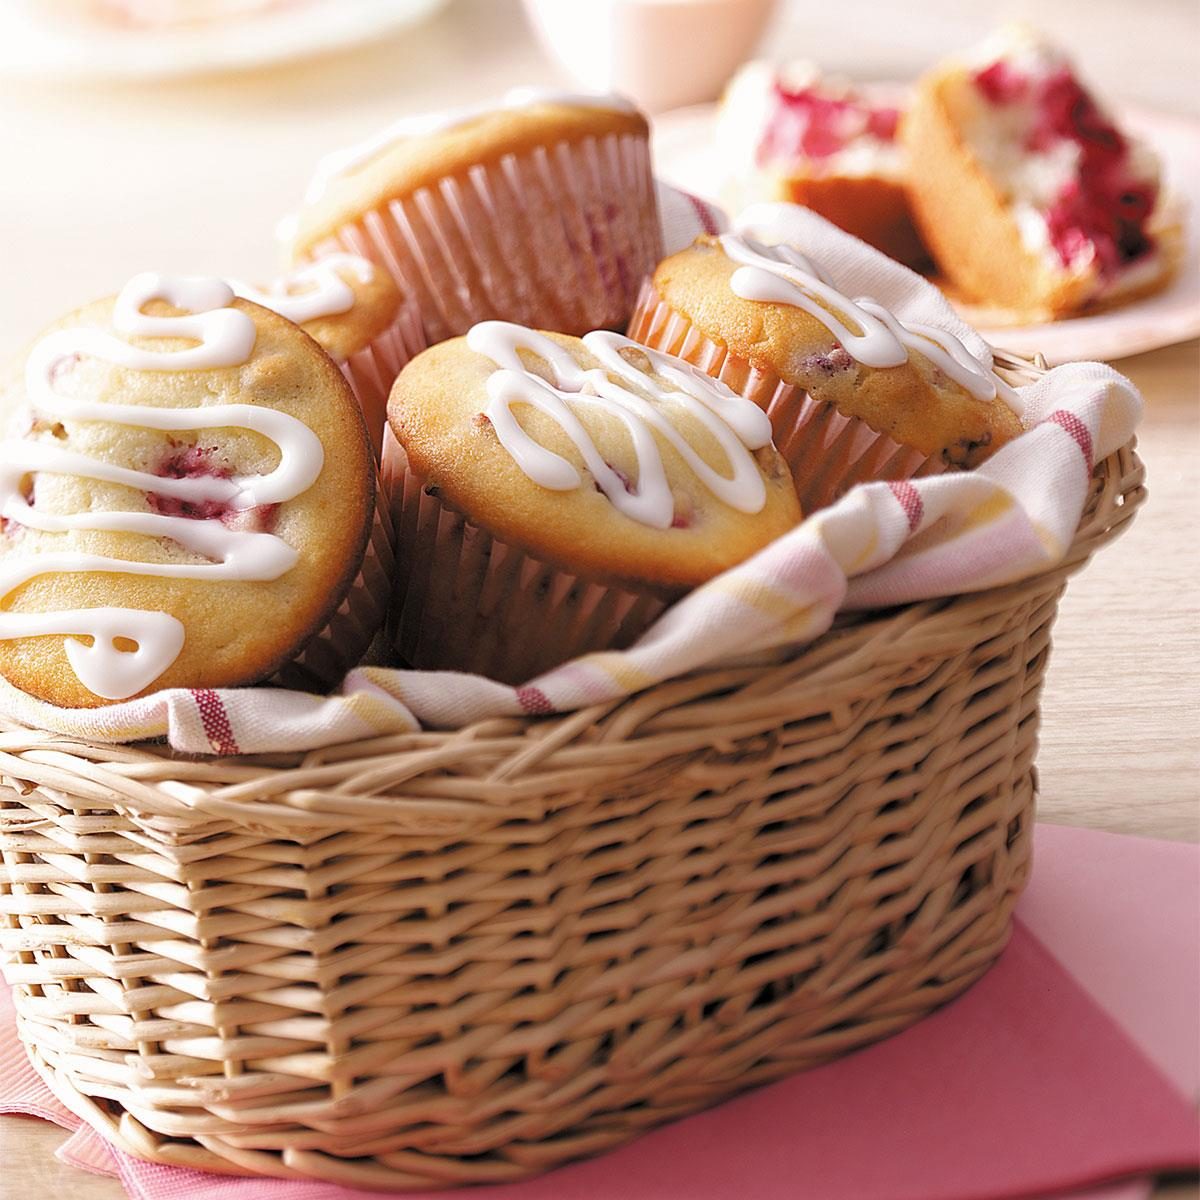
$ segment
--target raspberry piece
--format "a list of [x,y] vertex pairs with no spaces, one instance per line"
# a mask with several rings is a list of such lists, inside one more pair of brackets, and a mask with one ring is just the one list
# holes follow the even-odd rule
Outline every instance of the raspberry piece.
[[777,81],[774,85],[775,107],[758,147],[759,164],[781,159],[790,160],[801,158],[820,160],[836,154],[857,138],[865,135],[889,142],[895,138],[899,121],[899,111],[893,107],[873,108],[857,98],[824,95],[812,87],[790,91]]
[[850,369],[854,364],[854,359],[842,346],[836,345],[828,354],[816,353],[807,356],[799,362],[798,367],[799,372],[820,373],[829,376],[841,371]]
[[1002,60],[998,60],[987,67],[975,72],[973,79],[975,85],[988,101],[994,105],[1004,105],[1019,99],[1029,87],[1029,77]]
[[867,115],[867,129],[871,136],[884,141],[893,141],[897,134],[901,112],[895,108],[880,108],[869,111]]
[[[1154,244],[1145,227],[1157,201],[1157,187],[1128,173],[1129,143],[1069,69],[1063,68],[1049,74],[1037,82],[1035,120],[1025,140],[1026,151],[1045,154],[1065,142],[1078,147],[1077,176],[1063,187],[1044,212],[1049,239],[1063,265],[1069,267],[1094,259],[1101,276],[1110,277],[1131,261],[1149,252]],[[976,82],[988,96],[1013,96],[1012,69],[1001,62],[976,76]],[[1027,94],[1029,81],[1022,76],[1021,95]]]
[[[164,478],[175,479],[210,477],[228,479],[232,475],[228,469],[214,465],[211,457],[216,448],[197,445],[176,447],[161,465],[157,473]],[[203,520],[224,519],[231,510],[227,502],[207,500],[196,502],[158,493],[150,493],[148,499],[153,510],[161,515]]]

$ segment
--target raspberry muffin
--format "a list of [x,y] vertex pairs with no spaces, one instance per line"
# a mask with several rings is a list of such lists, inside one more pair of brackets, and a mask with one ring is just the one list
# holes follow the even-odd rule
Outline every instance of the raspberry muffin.
[[430,344],[464,332],[479,320],[499,318],[576,333],[625,326],[642,277],[662,255],[645,117],[616,96],[576,96],[526,89],[509,94],[497,105],[402,120],[357,146],[327,156],[319,166],[294,225],[290,251],[295,262],[347,251],[368,256],[390,271],[401,291],[418,303]]
[[1030,320],[1060,317],[1087,306],[1125,299],[1160,287],[1170,273],[1171,259],[1160,236],[1162,212],[1158,162],[1146,146],[1129,137],[1079,79],[1065,54],[1021,28],[1002,33],[961,59],[940,66],[921,80],[901,134],[910,158],[910,188],[916,220],[944,275],[966,298],[1003,307]]
[[[690,248],[663,261],[645,287],[628,332],[635,340],[692,362],[761,406],[770,417],[775,443],[790,465],[802,506],[808,512],[831,503],[857,482],[874,479],[900,479],[978,464],[1022,430],[1015,393],[948,332],[921,325],[904,325],[874,301],[844,296],[821,267],[790,244],[767,245],[749,236],[732,234],[701,238]],[[770,227],[776,206],[764,205],[746,211],[738,227]]]
[[390,388],[403,366],[426,345],[419,312],[411,298],[404,297],[388,274],[360,255],[334,254],[318,262],[306,264],[262,290],[238,280],[228,281],[236,294],[282,315],[304,329],[339,366],[355,394],[378,459]]
[[31,348],[21,367],[3,383],[2,408],[6,436],[0,445],[0,674],[27,693],[65,707],[91,707],[169,687],[218,688],[278,678],[289,683],[331,683],[362,654],[382,616],[388,549],[375,519],[374,472],[368,440],[349,386],[325,353],[289,320],[241,299],[218,279],[147,274],[133,278],[118,297],[89,305],[58,322]]
[[511,683],[523,681],[580,653],[629,645],[673,599],[755,553],[797,523],[801,514],[787,468],[770,443],[770,425],[759,408],[688,365],[609,332],[593,332],[581,339],[491,321],[422,353],[402,372],[391,397],[383,465],[400,547],[399,585],[393,610],[395,644],[403,658],[416,667],[469,670]]
[[800,62],[777,68],[762,61],[745,64],[727,87],[718,116],[716,138],[719,151],[731,174],[725,192],[732,212],[757,202],[784,201],[804,205],[887,255],[914,268],[927,267],[929,256],[914,226],[907,193],[905,154],[896,136],[902,111],[892,96],[881,98],[842,81],[822,78],[814,65]]

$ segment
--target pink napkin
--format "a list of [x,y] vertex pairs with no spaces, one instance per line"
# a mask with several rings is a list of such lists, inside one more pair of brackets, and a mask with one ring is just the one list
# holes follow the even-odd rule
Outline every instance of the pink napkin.
[[[1200,1166],[1200,1129],[1192,1099],[1200,1088],[1195,1014],[1200,1006],[1200,971],[1196,959],[1200,861],[1196,847],[1039,825],[1035,845],[1037,867],[1011,945],[995,968],[966,995],[908,1031],[833,1064],[799,1075],[647,1135],[628,1147],[523,1184],[471,1189],[470,1200],[812,1200],[839,1196],[861,1200],[985,1200],[1041,1196],[1159,1170]],[[81,1166],[118,1171],[131,1196],[144,1200],[366,1200],[368,1194],[317,1183],[238,1179],[145,1164],[109,1149],[92,1133],[74,1135],[63,1156]],[[6,988],[0,991],[0,1110],[21,1111],[70,1125],[75,1121],[50,1098],[14,1047]],[[1088,1193],[1095,1200],[1136,1200],[1149,1192],[1144,1181]]]

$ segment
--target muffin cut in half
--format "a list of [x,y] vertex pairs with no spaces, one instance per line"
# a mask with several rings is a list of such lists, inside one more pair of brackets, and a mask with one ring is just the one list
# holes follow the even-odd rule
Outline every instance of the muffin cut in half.
[[1149,148],[1127,135],[1080,80],[1065,54],[1024,28],[1013,28],[998,34],[964,57],[941,65],[920,81],[900,134],[909,156],[909,182],[916,221],[942,272],[964,298],[1009,309],[1027,319],[1054,319],[1091,305],[1110,304],[1160,287],[1171,272],[1171,256],[1160,233],[1162,210],[1158,163]]
[[904,264],[916,268],[928,265],[928,254],[913,224],[907,192],[905,154],[896,136],[902,114],[895,95],[885,97],[846,82],[822,77],[816,67],[803,61],[776,68],[762,61],[744,65],[728,86],[718,114],[716,144],[729,173],[725,197],[733,213],[755,202],[784,201],[803,205]]

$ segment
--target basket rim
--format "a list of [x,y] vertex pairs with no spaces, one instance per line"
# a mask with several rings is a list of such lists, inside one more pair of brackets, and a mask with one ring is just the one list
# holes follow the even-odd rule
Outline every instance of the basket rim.
[[[814,679],[834,679],[838,655],[829,651],[849,635],[887,647],[903,629],[952,621],[966,609],[987,609],[1011,594],[1014,599],[1050,579],[1066,578],[1121,526],[1145,497],[1144,470],[1133,438],[1093,468],[1090,493],[1070,547],[1059,562],[1011,584],[893,606],[837,614],[829,630],[813,640],[782,645],[762,656],[751,666],[733,667],[728,663],[711,664],[605,703],[564,713],[483,719],[456,730],[424,729],[402,734],[378,735],[310,750],[230,756],[183,754],[161,739],[127,743],[96,742],[25,725],[0,711],[0,789],[17,782],[18,792],[34,785],[28,768],[36,762],[43,769],[36,772],[49,787],[77,781],[80,766],[100,788],[153,811],[193,815],[187,802],[157,786],[133,787],[139,772],[187,790],[212,774],[222,777],[218,787],[223,791],[233,782],[302,772],[313,764],[386,754],[407,754],[420,758],[443,753],[445,745],[569,728],[573,734],[550,734],[538,740],[563,741],[612,711],[643,699],[682,689],[687,694],[702,692],[706,681],[714,689],[748,669],[763,674],[784,664],[812,660]],[[1014,384],[1035,380],[1049,371],[1043,355],[1028,357],[997,348],[992,351],[997,372]],[[164,773],[165,764],[173,764],[174,774]],[[52,756],[56,762],[37,762]]]
[[[367,823],[391,825],[402,812],[416,836],[536,813],[535,796],[583,787],[576,775],[549,762],[563,746],[586,761],[589,737],[602,748],[619,741],[628,751],[624,768],[613,773],[614,783],[669,759],[685,725],[677,718],[704,697],[721,697],[740,687],[770,697],[772,681],[794,678],[801,670],[825,707],[850,704],[853,685],[862,686],[862,647],[869,647],[871,670],[914,659],[913,638],[925,649],[963,625],[995,624],[1022,605],[1054,603],[1067,578],[1130,519],[1145,497],[1144,470],[1133,439],[1096,465],[1083,517],[1067,554],[1055,566],[1004,586],[848,615],[820,637],[749,664],[709,666],[604,704],[562,714],[492,718],[455,730],[426,730],[374,737],[304,752],[230,757],[182,755],[163,744],[109,744],[89,742],[26,727],[0,715],[0,785],[24,794],[36,788],[76,797],[80,809],[114,806],[160,821],[259,823],[279,819],[289,831],[347,824],[355,812]],[[467,802],[412,787],[413,778],[448,772],[465,751],[502,750],[508,757],[487,779],[487,793]],[[349,764],[377,766],[391,794],[363,788],[357,775],[358,791],[330,790],[328,780]],[[740,733],[721,724],[706,727],[710,741],[731,742]],[[638,724],[648,711],[656,716],[649,733]],[[6,820],[20,822],[14,810]]]

